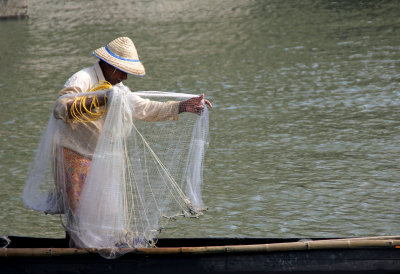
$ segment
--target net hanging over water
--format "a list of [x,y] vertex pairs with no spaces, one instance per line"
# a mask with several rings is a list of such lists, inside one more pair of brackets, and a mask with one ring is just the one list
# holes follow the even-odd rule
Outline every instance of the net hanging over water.
[[[197,217],[204,209],[201,192],[204,153],[208,144],[208,111],[206,106],[200,116],[190,113],[180,113],[178,121],[170,121],[159,113],[158,122],[148,122],[146,118],[135,119],[135,111],[142,106],[134,102],[146,100],[159,101],[183,101],[196,95],[159,92],[131,92],[125,85],[115,85],[112,89],[80,94],[67,94],[60,97],[55,104],[54,109],[40,142],[35,158],[31,166],[23,194],[23,201],[29,208],[51,214],[64,214],[64,225],[76,247],[91,247],[100,249],[105,257],[112,258],[120,256],[129,248],[153,246],[160,231],[171,218],[184,217]],[[76,101],[84,96],[89,100],[93,100],[107,94],[107,106],[90,112],[105,112],[88,122],[57,119],[56,110],[60,100]],[[78,131],[80,139],[76,136]]]

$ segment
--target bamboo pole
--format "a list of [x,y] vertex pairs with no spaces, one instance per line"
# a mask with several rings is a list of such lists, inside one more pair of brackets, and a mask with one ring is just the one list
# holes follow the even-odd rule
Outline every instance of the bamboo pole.
[[[376,237],[354,238],[326,240],[307,241],[283,243],[247,245],[215,246],[193,247],[174,247],[152,248],[145,248],[123,249],[128,253],[136,255],[156,255],[160,256],[165,255],[192,254],[215,254],[238,253],[251,253],[282,252],[308,250],[335,249],[347,249],[362,248],[381,247],[394,248],[400,246],[400,236],[395,236],[396,239],[375,239]],[[93,248],[6,248],[0,249],[0,257],[37,257],[72,256],[85,256],[98,253],[98,250]]]
[[357,240],[372,240],[376,239],[375,240],[379,239],[383,240],[384,239],[400,239],[400,235],[393,235],[391,236],[373,236],[363,237],[347,238],[337,239],[340,240],[350,240],[348,239]]

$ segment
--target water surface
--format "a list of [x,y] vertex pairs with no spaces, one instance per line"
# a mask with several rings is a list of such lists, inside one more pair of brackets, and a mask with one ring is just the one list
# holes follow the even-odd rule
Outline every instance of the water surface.
[[133,90],[157,90],[198,94],[203,93],[215,104],[210,114],[211,143],[206,155],[203,198],[210,210],[199,219],[173,222],[159,236],[170,237],[234,236],[238,237],[357,236],[398,234],[400,230],[400,159],[400,87],[400,21],[398,1],[142,1],[30,1],[28,21],[0,21],[0,112],[1,133],[0,154],[0,234],[62,237],[64,232],[57,216],[49,216],[26,209],[20,199],[28,167],[51,111],[51,106],[63,84],[75,72],[96,62],[90,52],[119,36],[129,36],[134,40],[147,71],[146,77],[130,77],[125,83]]

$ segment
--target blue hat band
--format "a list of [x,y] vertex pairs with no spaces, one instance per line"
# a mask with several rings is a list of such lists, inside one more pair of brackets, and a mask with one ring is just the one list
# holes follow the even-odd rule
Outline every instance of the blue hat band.
[[108,49],[108,46],[105,46],[106,51],[112,56],[118,59],[125,61],[136,62],[140,62],[140,60],[136,59],[129,59],[121,57],[115,54]]

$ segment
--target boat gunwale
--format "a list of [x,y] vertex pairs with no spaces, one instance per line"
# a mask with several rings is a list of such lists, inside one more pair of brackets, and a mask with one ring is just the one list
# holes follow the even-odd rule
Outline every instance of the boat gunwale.
[[[223,254],[283,252],[316,250],[329,249],[347,249],[380,248],[400,248],[400,236],[378,236],[376,237],[354,238],[324,239],[325,240],[305,240],[293,242],[258,244],[236,245],[203,246],[187,247],[166,247],[144,248],[127,248],[117,249],[124,253],[136,256],[153,256],[176,255],[190,255]],[[83,256],[97,254],[102,251],[110,251],[113,249],[79,248],[50,247],[40,248],[31,248],[6,247],[0,249],[0,257],[46,257],[69,256]]]

